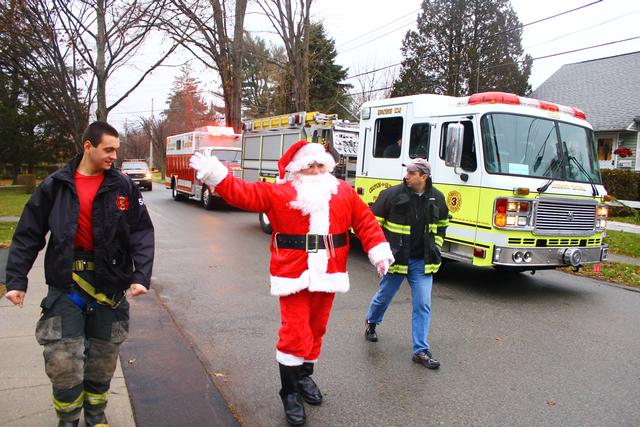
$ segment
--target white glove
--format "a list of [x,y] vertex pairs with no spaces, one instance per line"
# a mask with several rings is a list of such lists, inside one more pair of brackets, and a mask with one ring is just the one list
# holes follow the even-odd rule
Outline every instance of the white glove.
[[196,175],[197,179],[202,179],[211,172],[212,166],[209,161],[214,157],[207,158],[201,152],[195,152],[190,159],[190,166],[196,171]]
[[377,264],[377,270],[379,277],[381,277],[387,274],[390,264],[389,260],[385,259],[384,259]]

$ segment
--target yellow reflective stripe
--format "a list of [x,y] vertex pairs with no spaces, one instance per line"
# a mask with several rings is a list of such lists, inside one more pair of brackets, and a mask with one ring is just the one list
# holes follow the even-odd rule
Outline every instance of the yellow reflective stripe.
[[391,222],[387,220],[383,225],[383,229],[384,228],[392,232],[400,234],[410,235],[410,225],[403,225]]
[[435,224],[429,224],[429,232],[434,234],[437,233],[437,225]]
[[445,220],[440,220],[436,221],[437,226],[441,227],[444,226],[448,226],[449,224],[449,220],[447,219],[443,219]]
[[77,285],[100,303],[109,305],[113,307],[115,304],[115,302],[108,298],[105,294],[97,292],[93,286],[90,283],[74,272],[72,273],[72,277],[74,281]]
[[437,236],[434,236],[435,243],[440,247],[442,247],[443,243],[443,238],[441,236],[435,235]]
[[375,216],[376,219],[381,226],[386,220],[384,217]]
[[108,392],[107,392],[100,394],[85,392],[85,402],[91,405],[96,405],[103,404],[107,403],[108,399]]
[[55,410],[58,412],[66,413],[71,412],[83,406],[84,392],[83,392],[72,402],[63,402],[56,399],[55,396],[52,396],[53,405]]
[[439,264],[425,264],[425,271],[424,269],[425,274],[431,274],[436,273],[441,265],[441,263],[437,263]]
[[406,265],[400,265],[394,264],[389,267],[388,273],[401,274],[407,274],[408,272],[408,266]]

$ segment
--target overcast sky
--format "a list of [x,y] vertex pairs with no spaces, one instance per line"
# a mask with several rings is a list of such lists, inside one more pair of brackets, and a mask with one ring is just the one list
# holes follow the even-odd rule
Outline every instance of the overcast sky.
[[[396,0],[391,2],[379,0],[315,0],[312,7],[313,18],[323,22],[329,36],[335,40],[338,53],[336,62],[349,69],[351,75],[397,63],[402,60],[400,49],[406,30],[415,29],[416,17],[420,9],[421,0]],[[634,0],[534,0],[510,0],[522,23],[527,24],[590,3],[594,4],[577,11],[536,24],[524,26],[522,44],[526,52],[534,58],[633,37],[640,36],[640,2]],[[152,107],[157,115],[166,108],[166,101],[174,78],[179,72],[179,66],[190,58],[183,52],[169,59],[167,66],[157,70],[126,100],[110,113],[108,120],[121,129],[126,119],[129,124],[138,122],[140,116],[150,116]],[[634,40],[534,61],[530,82],[534,90],[564,64],[572,63],[632,52],[640,50],[640,38]],[[257,13],[250,13],[246,20],[246,29],[265,38],[271,38],[277,42],[267,21]],[[118,95],[118,87],[125,88],[125,82],[141,67],[133,65],[122,71],[107,88],[113,100]],[[213,71],[204,69],[197,61],[192,62],[205,90],[211,92],[217,89],[217,79]],[[137,65],[153,59],[156,49],[148,49],[135,58]],[[253,12],[258,11],[254,5]]]

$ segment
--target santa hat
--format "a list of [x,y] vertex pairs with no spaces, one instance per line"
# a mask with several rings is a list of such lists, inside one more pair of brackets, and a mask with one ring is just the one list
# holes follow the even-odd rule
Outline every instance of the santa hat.
[[327,172],[332,172],[335,166],[335,161],[332,155],[326,149],[324,145],[302,140],[293,144],[282,156],[278,162],[279,178],[275,181],[278,183],[284,183],[286,170],[294,174],[303,169],[307,168],[314,163],[318,163],[326,166]]

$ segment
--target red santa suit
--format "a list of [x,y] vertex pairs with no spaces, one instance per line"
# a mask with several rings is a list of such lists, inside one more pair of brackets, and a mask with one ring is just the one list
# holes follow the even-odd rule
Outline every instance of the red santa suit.
[[[284,180],[285,169],[294,174],[314,163],[324,164],[330,172],[336,164],[331,155],[319,144],[301,141],[293,145],[279,161],[280,177],[276,183],[257,182],[249,183],[234,177],[224,165],[214,159],[204,173],[203,180],[215,189],[228,203],[244,210],[263,212],[267,215],[273,229],[271,242],[270,281],[272,294],[280,297],[281,313],[281,325],[276,357],[279,363],[290,366],[300,365],[305,361],[315,361],[320,354],[322,337],[325,331],[333,298],[335,292],[347,292],[349,288],[349,277],[346,270],[349,248],[348,237],[341,247],[331,243],[335,237],[348,233],[351,227],[359,239],[373,266],[385,260],[392,262],[393,257],[383,233],[370,209],[357,195],[350,185],[328,173],[322,176],[322,187],[313,192],[314,184]],[[295,249],[281,246],[279,235],[296,236],[303,239],[308,234],[312,248],[317,238],[324,248],[309,252],[304,249]]]

